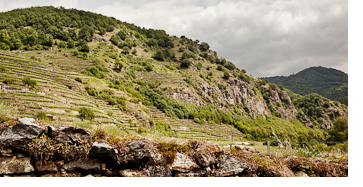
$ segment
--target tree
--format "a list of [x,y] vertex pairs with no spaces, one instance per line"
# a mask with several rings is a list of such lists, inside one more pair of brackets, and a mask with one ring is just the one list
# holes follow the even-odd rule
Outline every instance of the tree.
[[202,42],[200,46],[200,49],[204,51],[208,50],[210,47],[208,43]]
[[27,77],[28,78],[23,78],[22,81],[24,85],[27,85],[33,88],[36,88],[34,87],[38,84],[37,83],[36,81],[32,79]]
[[164,55],[163,51],[159,50],[153,55],[153,58],[157,60],[164,61],[165,56]]
[[191,66],[191,61],[188,59],[183,59],[180,65],[181,68],[189,68],[190,64]]
[[78,118],[79,117],[82,120],[89,120],[93,121],[95,117],[95,115],[93,111],[94,110],[92,110],[88,108],[83,107],[78,110],[79,114]]
[[335,120],[335,121],[332,128],[329,130],[330,140],[332,141],[336,141],[340,142],[347,141],[348,139],[348,118],[346,117],[340,117]]

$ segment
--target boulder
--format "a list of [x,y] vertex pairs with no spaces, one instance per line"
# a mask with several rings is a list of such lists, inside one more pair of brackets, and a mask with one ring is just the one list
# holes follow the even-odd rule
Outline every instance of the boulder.
[[29,173],[33,171],[34,171],[34,167],[32,166],[30,162],[30,158],[16,158],[15,156],[13,157],[0,157],[0,175],[15,174],[20,174]]
[[180,153],[176,153],[174,160],[171,166],[172,170],[182,172],[189,172],[195,169],[199,169],[200,168],[199,165],[194,162],[188,155]]
[[122,150],[120,150],[120,152],[117,156],[117,158],[118,162],[122,165],[139,165],[143,163],[146,163],[150,160],[151,156],[151,148],[147,146],[144,142],[134,140],[132,141],[131,141],[126,144],[126,148]]
[[217,144],[212,142],[204,142],[202,143],[196,143],[196,145],[194,145],[194,148],[195,152],[194,157],[199,165],[206,167],[211,166],[209,165],[214,164],[218,161],[214,158],[218,158],[218,154],[223,153],[223,149]]
[[90,138],[90,133],[81,128],[77,128],[70,126],[62,127],[58,127],[48,126],[47,131],[47,135],[58,143],[63,143],[63,144],[67,143],[71,145],[76,144],[80,145],[88,142]]
[[18,149],[24,148],[27,144],[37,137],[41,136],[44,131],[40,126],[36,124],[34,119],[32,118],[21,118],[23,119],[19,119],[19,121],[16,125],[10,126],[5,129],[0,136],[0,144],[4,147],[10,147]]
[[94,142],[89,152],[89,157],[92,158],[108,159],[110,159],[112,160],[116,158],[116,153],[117,155],[118,151],[109,145],[102,143]]
[[64,165],[64,169],[69,172],[78,172],[90,174],[91,173],[101,173],[101,165],[96,159],[84,160],[80,159],[82,160],[78,160],[72,161]]
[[223,177],[237,175],[242,172],[246,167],[247,169],[247,164],[241,161],[234,155],[230,154],[225,154],[227,155],[223,155],[220,161],[217,165],[220,170],[220,171],[216,173],[216,176],[219,177]]

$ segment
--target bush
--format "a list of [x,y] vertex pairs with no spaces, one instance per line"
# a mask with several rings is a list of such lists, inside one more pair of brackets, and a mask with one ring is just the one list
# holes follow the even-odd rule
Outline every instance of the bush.
[[202,68],[202,64],[199,62],[196,66],[198,70],[201,70]]
[[189,68],[190,64],[191,66],[191,61],[188,59],[183,59],[180,65],[181,68]]
[[37,119],[42,120],[46,120],[47,118],[46,113],[42,111],[38,111],[37,114]]
[[224,73],[223,79],[228,80],[230,78],[230,74],[226,71]]
[[9,85],[14,83],[15,81],[15,79],[11,78],[7,79],[6,78],[3,82],[4,84]]
[[23,78],[22,81],[24,85],[27,85],[33,88],[35,88],[35,87],[37,84],[38,83],[34,80],[30,78]]
[[78,110],[79,114],[78,118],[79,117],[82,120],[89,120],[93,121],[95,117],[95,115],[93,111],[94,110],[92,110],[88,108],[83,107]]
[[6,67],[2,65],[0,65],[0,72],[5,72],[6,71]]
[[82,79],[80,77],[76,77],[75,80],[78,82],[82,83]]

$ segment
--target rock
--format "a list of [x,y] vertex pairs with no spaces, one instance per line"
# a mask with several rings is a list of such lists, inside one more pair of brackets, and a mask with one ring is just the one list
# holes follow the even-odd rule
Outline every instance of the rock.
[[10,147],[18,149],[24,148],[26,145],[34,139],[40,136],[44,131],[40,126],[36,124],[34,119],[32,118],[23,118],[19,120],[19,121],[16,125],[10,126],[6,128],[0,136],[0,144],[4,147]]
[[30,162],[30,158],[16,158],[15,156],[13,157],[0,157],[0,175],[13,174],[20,174],[29,173],[33,171],[34,171],[34,167],[32,166]]
[[120,170],[119,172],[120,176],[125,177],[141,177],[146,175],[143,175],[141,171],[133,169],[123,169],[125,170]]
[[147,177],[171,177],[172,175],[172,173],[169,167],[165,166],[145,166],[147,167],[143,169],[144,172]]
[[101,173],[101,165],[96,159],[93,159],[89,160],[80,160],[72,161],[64,165],[64,169],[69,172],[73,172],[77,171],[78,172],[90,174],[90,173],[94,174],[95,173]]
[[93,175],[89,174],[84,177],[95,177]]
[[10,148],[4,148],[0,150],[0,155],[3,156],[11,157],[15,155],[12,149]]
[[54,140],[59,143],[63,143],[63,144],[67,143],[71,145],[76,144],[80,145],[88,142],[90,138],[90,133],[84,130],[84,129],[72,127],[71,126],[63,127],[58,127],[48,126],[48,130],[47,135]]
[[255,153],[261,153],[256,149],[251,147],[247,147],[239,145],[236,145],[232,147],[235,148],[237,151],[241,151]]
[[296,171],[298,172],[294,172],[295,177],[309,177],[309,175],[302,171]]
[[150,165],[165,165],[167,164],[167,160],[166,159],[161,153],[155,152],[150,152],[150,158],[147,164]]
[[228,154],[223,156],[218,164],[218,168],[221,170],[215,175],[218,177],[222,177],[236,175],[240,173],[246,168],[247,168],[247,164],[239,160],[235,155]]
[[58,168],[54,162],[49,162],[43,163],[39,161],[36,161],[35,164],[35,168],[37,172],[44,173],[56,173],[58,170]]
[[216,163],[216,159],[214,159],[218,157],[218,154],[223,152],[223,150],[218,144],[211,142],[202,142],[204,143],[199,142],[199,144],[197,141],[196,145],[192,146],[194,147],[195,151],[194,157],[199,165],[204,166],[206,167]]
[[171,166],[172,170],[182,172],[188,172],[194,169],[198,169],[200,168],[188,155],[180,153],[176,153],[176,155],[174,159],[174,161]]
[[[174,175],[176,177],[203,177],[207,176],[207,171],[208,173],[207,169],[202,169],[204,170],[200,170],[193,172],[183,173],[179,173],[179,172]],[[209,166],[208,168],[210,169]]]
[[134,140],[132,141],[131,141],[126,144],[126,148],[119,152],[121,153],[117,155],[117,159],[120,164],[123,165],[139,165],[143,163],[147,163],[151,157],[151,148],[150,148],[143,142]]
[[94,142],[89,152],[89,157],[92,158],[108,159],[112,159],[113,161],[116,157],[116,153],[117,155],[118,151],[109,145],[102,143]]

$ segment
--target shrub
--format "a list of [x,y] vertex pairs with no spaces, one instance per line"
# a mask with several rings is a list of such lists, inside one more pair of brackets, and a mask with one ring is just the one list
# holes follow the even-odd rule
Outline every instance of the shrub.
[[37,114],[37,119],[42,120],[46,120],[47,118],[46,113],[42,111],[38,111]]
[[223,79],[228,80],[230,78],[230,74],[226,71],[224,73]]
[[6,79],[2,82],[7,85],[12,84],[15,82],[15,79],[11,78],[7,79]]
[[199,62],[196,66],[198,70],[201,70],[202,68],[202,64]]
[[79,114],[78,118],[79,117],[82,120],[89,120],[93,121],[95,117],[95,115],[93,111],[94,110],[92,110],[88,108],[83,107],[78,110]]
[[160,50],[156,52],[152,57],[155,59],[160,61],[164,61],[165,57],[163,51]]
[[6,67],[2,65],[0,65],[0,72],[5,72],[6,71]]
[[179,52],[184,52],[185,50],[185,48],[184,47],[180,47],[178,51]]
[[37,84],[38,83],[34,80],[30,78],[23,78],[22,81],[24,85],[27,85],[33,88],[35,88],[35,87]]
[[76,77],[75,80],[78,82],[82,83],[82,79],[80,77]]
[[191,66],[191,61],[188,59],[183,59],[180,65],[181,68],[189,68],[190,64]]
[[200,46],[200,49],[204,51],[208,50],[210,47],[208,43],[202,42]]

